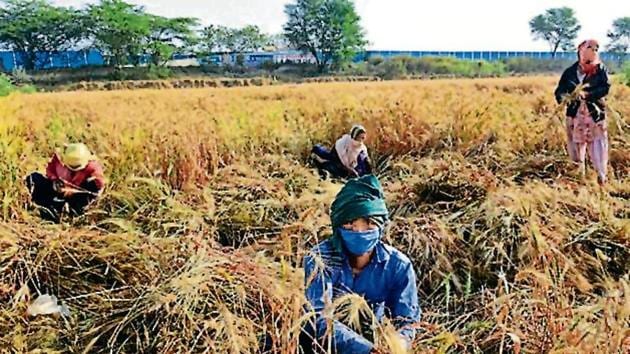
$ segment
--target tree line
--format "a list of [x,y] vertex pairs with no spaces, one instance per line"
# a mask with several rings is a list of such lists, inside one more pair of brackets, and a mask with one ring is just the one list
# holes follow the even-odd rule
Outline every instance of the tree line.
[[122,0],[102,0],[79,9],[54,5],[46,0],[0,0],[0,45],[2,49],[21,52],[26,70],[35,68],[39,52],[55,53],[67,50],[98,49],[111,66],[136,65],[144,58],[149,58],[153,65],[163,65],[176,53],[193,53],[201,56],[221,52],[242,53],[269,48],[284,42],[291,47],[313,54],[321,68],[347,60],[366,45],[364,32],[359,25],[359,19],[351,0],[299,0],[286,6],[287,21],[282,34],[272,35],[264,33],[258,26],[250,25],[240,28],[212,25],[201,27],[199,19],[190,17],[169,18],[148,13],[144,7],[128,3]]
[[[575,42],[581,26],[575,15],[574,10],[568,7],[548,9],[542,14],[536,16],[530,20],[529,24],[531,33],[535,39],[543,40],[547,42],[554,57],[559,48],[565,51],[575,50]],[[607,51],[624,54],[629,52],[630,46],[630,17],[621,17],[613,21],[612,27],[607,34],[609,41]]]
[[[23,57],[24,66],[27,70],[36,68],[37,52],[55,53],[67,50],[98,49],[110,66],[138,65],[147,57],[153,65],[164,66],[174,53],[190,53],[201,56],[217,53],[242,53],[267,49],[272,50],[281,45],[312,54],[320,71],[332,67],[339,67],[353,58],[356,53],[364,49],[367,44],[365,31],[360,24],[360,19],[351,0],[295,0],[285,6],[286,21],[281,34],[271,35],[263,32],[258,26],[250,25],[240,28],[233,28],[217,25],[201,26],[199,18],[181,17],[169,18],[148,13],[144,7],[128,3],[122,0],[103,0],[80,9],[53,5],[48,0],[0,0],[0,49],[19,51]],[[571,8],[558,8],[548,10],[530,21],[531,31],[535,38],[547,41],[553,53],[560,49],[567,50],[572,48],[580,26]],[[615,20],[608,34],[610,41],[609,50],[624,53],[628,52],[630,45],[630,17],[623,17]]]

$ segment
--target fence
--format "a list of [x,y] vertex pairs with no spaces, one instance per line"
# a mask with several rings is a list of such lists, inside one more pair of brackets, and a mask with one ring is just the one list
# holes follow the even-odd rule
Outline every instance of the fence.
[[[354,61],[359,62],[374,57],[390,58],[399,56],[422,57],[451,57],[463,60],[482,60],[489,61],[516,58],[551,59],[564,60],[575,60],[577,55],[573,52],[557,52],[554,59],[551,52],[503,51],[366,51],[355,56]],[[106,64],[106,58],[98,51],[93,49],[78,51],[68,51],[51,53],[47,52],[37,53],[35,67],[38,70],[72,68],[78,68],[88,66],[102,66]],[[314,62],[312,54],[304,54],[298,51],[280,51],[278,52],[260,52],[243,54],[243,64],[250,67],[256,67],[265,62],[271,61],[277,63],[286,61],[297,62]],[[0,51],[0,71],[9,72],[16,68],[24,67],[25,62],[23,53],[10,51]],[[228,53],[201,58],[196,58],[193,63],[233,64],[237,62],[237,53]],[[628,58],[628,54],[624,54],[603,52],[599,54],[604,61],[622,62]],[[176,55],[171,59],[195,59],[192,55]],[[144,55],[139,61],[143,64],[148,63],[150,58]]]
[[[516,58],[550,59],[565,60],[577,60],[576,52],[556,52],[555,58],[551,52],[519,51],[367,51],[358,55],[356,59],[365,60],[371,57],[377,57],[388,58],[400,56],[421,57],[425,57],[429,56],[436,57],[451,57],[463,60],[482,60],[489,61]],[[613,61],[618,62],[626,59],[627,54],[603,52],[599,54],[603,61]]]
[[[36,53],[35,68],[40,70],[44,69],[78,68],[86,66],[101,66],[105,64],[104,58],[98,50],[85,50],[83,51],[67,51],[55,53],[42,52]],[[19,52],[9,51],[0,51],[0,70],[7,71],[11,71],[16,68],[24,67],[25,62],[25,58],[23,54]]]

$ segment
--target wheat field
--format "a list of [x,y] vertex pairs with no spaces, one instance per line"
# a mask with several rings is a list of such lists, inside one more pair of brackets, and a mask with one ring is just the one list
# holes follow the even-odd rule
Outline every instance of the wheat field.
[[[600,189],[592,170],[582,179],[567,160],[564,145],[563,109],[553,101],[554,77],[494,79],[336,83],[234,88],[47,93],[9,96],[0,101],[0,352],[67,353],[259,353],[295,353],[300,327],[305,320],[301,260],[306,251],[329,234],[328,208],[341,184],[322,180],[305,163],[312,143],[331,143],[354,123],[362,123],[368,130],[368,147],[384,187],[393,222],[385,240],[409,255],[416,268],[423,315],[412,351],[419,353],[630,353],[630,87],[615,84],[609,96],[610,184]],[[52,152],[66,142],[85,141],[105,165],[108,183],[103,197],[86,216],[57,225],[43,224],[28,206],[28,194],[21,180],[30,172],[43,169]],[[70,316],[26,316],[26,307],[40,294],[53,294],[69,307]],[[375,337],[379,346],[397,354],[390,324],[384,323]],[[354,318],[364,305],[360,299],[350,298],[338,308],[339,317]]]

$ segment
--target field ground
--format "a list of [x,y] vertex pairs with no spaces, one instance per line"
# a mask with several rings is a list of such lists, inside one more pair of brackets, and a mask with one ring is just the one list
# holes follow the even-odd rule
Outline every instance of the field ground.
[[[423,312],[413,352],[530,353],[629,353],[630,347],[630,88],[615,84],[609,97],[610,182],[604,189],[598,188],[591,168],[586,179],[578,178],[564,151],[563,111],[553,102],[554,77],[316,84],[242,88],[45,93],[0,98],[0,349],[8,352],[186,352],[255,353],[266,340],[271,352],[292,354],[303,315],[301,259],[305,251],[329,233],[328,207],[341,185],[321,179],[304,164],[312,143],[333,141],[357,121],[367,126],[369,151],[379,167],[393,221],[386,240],[408,254],[415,264]],[[85,141],[103,161],[109,182],[103,198],[86,217],[56,225],[42,224],[29,206],[22,178],[30,171],[43,169],[50,154],[67,141]],[[40,293],[54,294],[70,308],[69,317],[26,317],[26,307]],[[376,331],[379,346],[393,346],[390,325],[385,324]],[[352,317],[363,307],[359,300],[337,312]]]

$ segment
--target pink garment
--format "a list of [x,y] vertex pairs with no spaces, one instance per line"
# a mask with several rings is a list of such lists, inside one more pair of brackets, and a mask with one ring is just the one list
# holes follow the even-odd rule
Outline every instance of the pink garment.
[[73,171],[63,164],[61,160],[57,154],[54,154],[47,166],[46,171],[46,176],[51,180],[61,179],[76,186],[81,186],[85,181],[89,182],[94,181],[98,189],[102,189],[105,183],[103,172],[103,168],[99,162],[92,160],[82,169],[77,171]]
[[367,153],[367,147],[361,142],[353,139],[350,134],[346,134],[336,141],[335,145],[335,149],[343,165],[347,167],[353,169],[357,167],[359,155],[363,152]]
[[575,162],[580,164],[580,168],[583,169],[587,150],[592,164],[598,174],[600,183],[606,182],[608,159],[608,141],[606,121],[594,122],[588,111],[585,104],[582,103],[577,113],[575,118],[566,117],[567,147],[570,158]]
[[598,54],[599,48],[599,44],[596,40],[590,39],[582,42],[578,47],[578,51],[579,65],[583,73],[589,76],[595,75],[597,71],[598,66],[601,62]]

